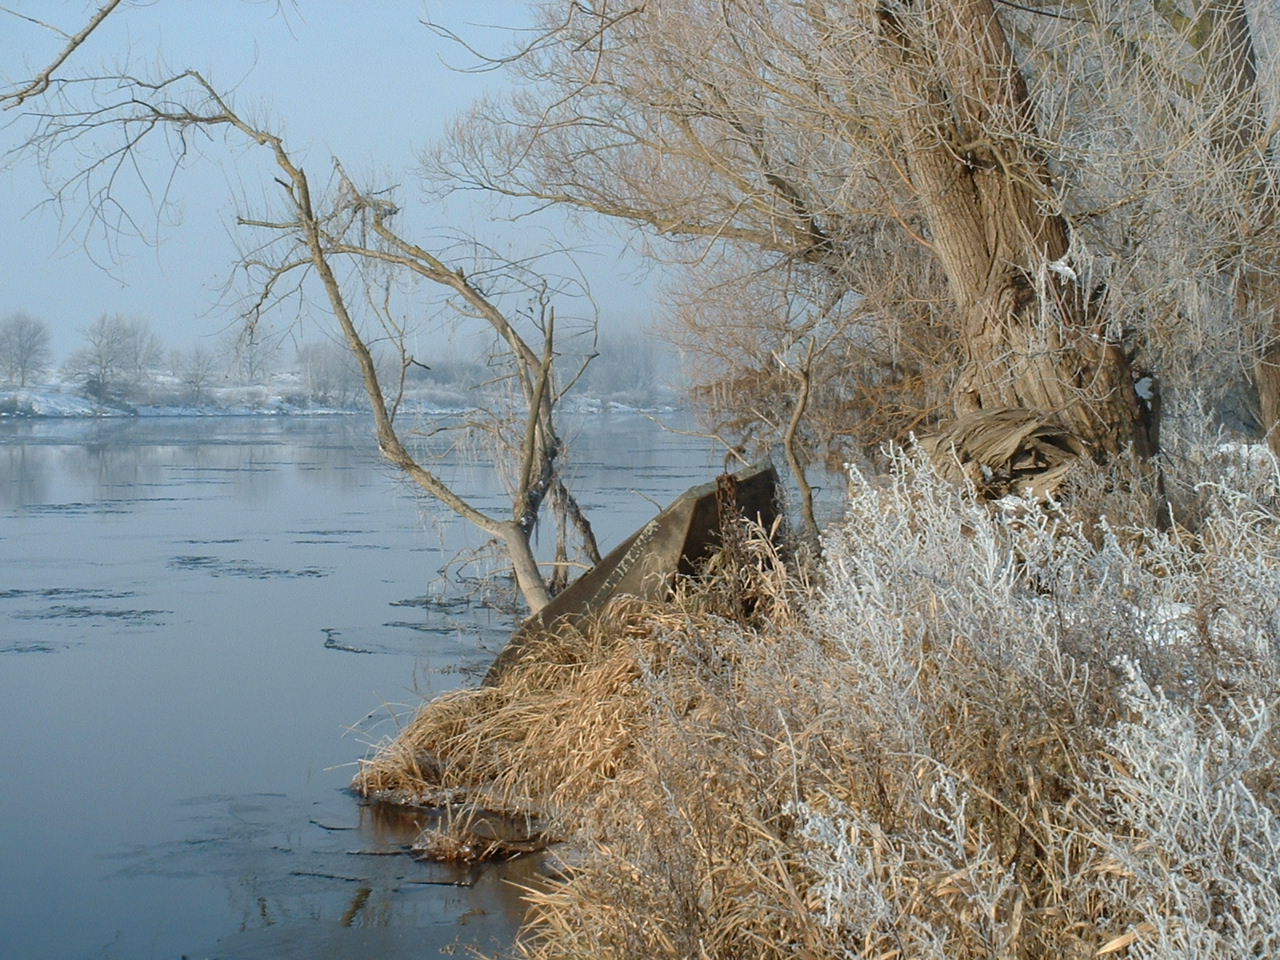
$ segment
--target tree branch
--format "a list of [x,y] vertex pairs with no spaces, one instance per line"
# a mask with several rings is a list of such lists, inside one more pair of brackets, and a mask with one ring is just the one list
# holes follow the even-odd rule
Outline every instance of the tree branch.
[[30,98],[44,93],[50,86],[54,72],[72,55],[119,5],[122,0],[108,0],[94,15],[82,30],[68,39],[68,43],[47,67],[42,71],[25,87],[13,93],[0,95],[0,102],[5,110],[16,108]]

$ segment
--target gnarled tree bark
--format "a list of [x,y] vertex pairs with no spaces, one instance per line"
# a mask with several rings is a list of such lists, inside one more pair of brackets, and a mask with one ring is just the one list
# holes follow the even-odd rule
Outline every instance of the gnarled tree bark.
[[1113,456],[1131,447],[1140,457],[1153,453],[1125,353],[1107,333],[1105,317],[1096,315],[1065,262],[1069,247],[1068,225],[1055,211],[1048,166],[1033,150],[1034,120],[1027,88],[991,0],[928,0],[916,3],[882,3],[879,8],[881,42],[903,110],[901,131],[907,174],[930,229],[930,241],[947,277],[966,354],[955,396],[956,413],[1011,407],[1031,408],[1055,418],[1100,454]]

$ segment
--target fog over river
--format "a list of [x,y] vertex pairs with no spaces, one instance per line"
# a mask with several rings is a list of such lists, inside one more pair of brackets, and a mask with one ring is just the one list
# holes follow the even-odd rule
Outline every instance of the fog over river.
[[[508,617],[481,604],[466,605],[437,571],[459,550],[481,540],[460,522],[427,505],[379,459],[364,417],[0,421],[0,810],[0,929],[5,957],[38,958],[395,958],[428,956],[451,942],[486,944],[509,939],[521,912],[511,884],[537,869],[533,861],[477,870],[422,863],[397,853],[417,829],[413,818],[362,805],[346,790],[359,758],[423,697],[476,680],[511,630]],[[606,551],[656,512],[656,505],[718,473],[720,459],[704,441],[663,431],[642,415],[587,416],[571,433],[576,486]],[[487,466],[446,461],[438,469],[465,491],[496,510],[503,498]]]

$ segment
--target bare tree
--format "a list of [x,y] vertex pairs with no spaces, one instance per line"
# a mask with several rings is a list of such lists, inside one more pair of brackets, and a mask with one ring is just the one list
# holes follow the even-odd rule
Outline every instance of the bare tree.
[[93,398],[100,402],[125,399],[146,383],[151,369],[158,362],[160,355],[159,342],[145,320],[113,315],[102,315],[84,331],[84,345],[69,357],[64,368],[65,375],[80,382]]
[[[509,104],[481,103],[459,122],[449,145],[431,160],[456,186],[484,188],[627,221],[649,231],[651,252],[699,269],[732,261],[740,279],[769,277],[793,291],[785,310],[764,312],[763,329],[799,329],[849,294],[860,298],[862,317],[834,355],[863,391],[861,420],[900,433],[950,407],[1035,406],[1057,417],[1103,450],[1148,445],[1129,366],[1134,355],[1174,387],[1205,383],[1192,358],[1213,356],[1225,367],[1247,368],[1270,349],[1274,244],[1267,240],[1276,190],[1270,150],[1276,98],[1258,83],[1252,37],[1269,5],[1261,0],[1074,0],[1019,4],[828,0],[778,7],[763,0],[671,0],[658,7],[544,0],[542,35],[508,61],[529,81]],[[711,299],[721,279],[692,284],[709,333],[732,327],[742,304]],[[761,377],[759,364],[725,369],[718,386]],[[113,7],[106,5],[45,74],[49,75]],[[825,289],[809,303],[797,291]]]
[[278,335],[266,331],[259,322],[250,322],[233,328],[221,342],[220,349],[224,362],[234,381],[242,385],[265,385],[277,371],[283,339]]
[[6,382],[24,387],[49,370],[51,359],[48,325],[24,313],[14,313],[0,320],[0,368]]
[[1246,374],[1271,349],[1280,251],[1275,232],[1277,192],[1274,97],[1260,81],[1248,12],[1270,5],[1233,0],[1110,0],[1104,3],[1064,2],[1056,19],[1015,12],[1009,18],[1030,78],[1040,127],[1055,133],[1045,148],[1057,178],[1061,208],[1073,231],[1074,269],[1123,336],[1138,365],[1163,383],[1167,407],[1176,410],[1204,402],[1220,406]]
[[218,375],[219,365],[216,353],[203,344],[197,344],[182,355],[178,372],[178,376],[189,402],[199,404],[205,400],[209,389]]
[[[487,262],[483,252],[472,256],[462,267],[397,232],[391,223],[400,211],[388,192],[361,188],[335,159],[326,185],[316,188],[306,168],[294,158],[282,137],[267,126],[246,121],[203,75],[190,70],[154,82],[131,77],[63,82],[61,106],[41,114],[33,148],[52,152],[74,144],[84,151],[96,132],[124,137],[125,148],[105,147],[64,188],[84,190],[93,216],[109,218],[116,176],[137,159],[136,150],[152,133],[167,138],[181,152],[190,137],[224,135],[228,142],[259,148],[276,171],[279,203],[273,212],[240,216],[239,225],[256,236],[241,268],[256,282],[245,314],[252,331],[265,313],[315,284],[356,364],[374,418],[381,453],[428,494],[502,544],[521,594],[534,612],[549,602],[550,592],[534,551],[534,533],[544,504],[550,496],[571,521],[589,561],[600,559],[590,528],[559,474],[564,445],[555,426],[555,406],[581,373],[593,352],[588,346],[577,361],[560,347],[566,324],[557,329],[555,303],[566,291],[520,261]],[[422,362],[412,351],[410,325],[394,304],[401,284],[443,291],[443,308],[486,325],[502,354],[496,378],[511,384],[519,405],[500,418],[486,417],[478,426],[503,439],[514,456],[510,471],[511,515],[507,519],[477,507],[416,457],[397,423],[409,371]],[[400,358],[390,379],[380,373],[374,354],[381,344]],[[89,104],[72,105],[82,92]]]
[[1151,452],[1125,354],[1116,338],[1107,336],[1107,317],[1093,310],[1087,294],[1065,276],[1069,240],[1067,224],[1053,203],[1053,180],[1043,154],[1030,145],[1040,139],[1025,81],[991,0],[959,0],[953,3],[928,3],[918,9],[885,5],[878,16],[876,51],[890,78],[888,93],[905,108],[898,134],[905,170],[947,278],[965,348],[965,362],[954,392],[958,410],[1028,407],[1052,413],[1079,436],[1114,455],[1131,444],[1143,455]]
[[[0,106],[7,110],[17,108],[33,97],[38,97],[48,91],[56,73],[102,23],[118,8],[122,0],[109,0],[93,14],[85,25],[74,34],[70,34],[50,24],[40,21],[33,21],[65,38],[66,43],[49,64],[27,83],[13,91],[0,93]],[[11,11],[4,10],[9,16],[21,16]]]
[[[285,191],[284,218],[240,217],[240,225],[268,234],[264,244],[245,259],[244,267],[261,278],[261,287],[248,310],[246,329],[252,344],[262,312],[279,303],[283,289],[296,278],[298,293],[308,275],[318,281],[343,337],[356,360],[376,422],[380,449],[426,492],[504,544],[519,588],[532,610],[540,609],[551,596],[533,553],[532,537],[543,502],[550,496],[567,523],[578,532],[585,555],[593,562],[600,558],[590,526],[557,472],[563,446],[554,426],[553,409],[565,390],[574,384],[595,351],[584,350],[580,367],[561,382],[556,375],[556,328],[552,286],[518,262],[468,274],[394,231],[387,222],[397,211],[385,193],[362,192],[335,161],[336,179],[331,197],[315,197],[306,170],[294,161],[278,134],[243,120],[205,78],[191,70],[153,83],[126,76],[54,82],[54,72],[119,5],[111,1],[96,12],[46,69],[18,91],[5,95],[6,107],[52,95],[58,106],[35,111],[38,129],[28,145],[44,158],[69,145],[83,148],[96,132],[122,131],[125,141],[86,150],[87,164],[71,181],[87,191],[90,220],[119,227],[115,178],[138,161],[137,148],[151,134],[170,135],[176,159],[187,155],[189,134],[222,130],[264,149],[282,175],[274,179]],[[488,515],[462,497],[414,458],[394,426],[408,372],[420,363],[408,349],[405,326],[391,313],[391,283],[386,283],[380,304],[368,282],[352,302],[331,265],[338,257],[357,262],[361,284],[375,274],[381,283],[390,272],[401,271],[448,291],[459,314],[485,321],[505,352],[503,378],[514,384],[525,409],[514,447],[518,459],[512,476],[513,516],[509,521]],[[117,331],[102,321],[90,330],[91,345],[78,353],[73,368],[103,397],[118,365]],[[540,338],[540,350],[529,345],[488,287],[497,275],[516,280],[539,306],[530,318]],[[368,341],[350,304],[363,298],[381,326],[381,338],[392,343],[400,355],[398,377],[384,387]],[[88,87],[91,99],[105,95],[86,108],[72,104],[76,91]],[[492,435],[506,433],[489,423]]]
[[142,386],[154,381],[156,370],[163,364],[164,345],[145,318],[135,317],[131,318],[117,318],[120,329],[126,366],[126,379],[134,386]]
[[[698,398],[712,401],[711,418],[723,433],[750,433],[767,443],[780,439],[793,391],[772,356],[789,352],[817,327],[842,327],[838,346],[821,351],[814,381],[833,385],[826,398],[838,403],[813,405],[863,443],[903,434],[932,414],[945,395],[938,385],[937,315],[943,280],[926,249],[898,227],[908,205],[877,143],[844,141],[844,124],[833,114],[815,64],[826,52],[796,6],[678,1],[655,8],[544,4],[546,35],[512,62],[527,82],[509,104],[483,101],[458,120],[449,140],[426,159],[445,183],[562,205],[635,224],[652,237],[641,248],[689,271],[670,291],[668,335],[695,361],[691,379]],[[860,189],[857,174],[880,171]]]
[[665,373],[660,341],[647,332],[635,330],[602,332],[600,340],[600,356],[592,365],[584,381],[584,386],[594,397],[612,399],[629,404],[652,404],[661,393]]
[[62,373],[70,379],[77,380],[93,399],[101,403],[122,395],[128,382],[128,372],[134,365],[129,355],[127,322],[121,316],[110,316],[103,314],[84,331],[84,345],[68,357]]
[[325,341],[306,344],[299,348],[297,358],[303,386],[310,400],[323,404],[333,404],[341,407],[349,405],[363,395],[360,369],[350,351],[344,344]]
[[[1244,0],[1065,0],[1061,4],[997,5],[991,0],[822,0],[780,7],[764,0],[669,0],[661,5],[618,7],[602,2],[543,3],[544,32],[509,61],[529,80],[507,104],[481,103],[458,122],[448,145],[428,160],[453,188],[478,188],[624,221],[643,229],[645,248],[692,271],[673,312],[689,326],[685,338],[703,361],[703,397],[726,397],[744,428],[785,440],[796,454],[834,434],[836,419],[899,435],[950,411],[1022,406],[1055,418],[1106,457],[1154,450],[1149,411],[1135,385],[1152,369],[1169,383],[1193,386],[1196,356],[1244,370],[1268,348],[1268,277],[1280,274],[1277,245],[1255,226],[1273,222],[1275,171],[1250,58]],[[250,258],[268,306],[303,273],[318,280],[354,354],[352,303],[368,313],[411,370],[414,358],[380,291],[393,270],[440,287],[488,325],[505,349],[525,403],[539,399],[541,339],[552,325],[545,306],[529,312],[530,340],[518,336],[500,293],[393,229],[397,208],[389,195],[357,185],[337,166],[320,199],[275,132],[246,122],[197,74],[184,74],[155,84],[125,79],[115,100],[47,116],[40,143],[67,143],[110,125],[129,130],[124,151],[107,152],[80,182],[103,211],[101,190],[143,137],[162,129],[184,150],[193,131],[232,130],[267,151],[281,175],[284,214],[243,222],[283,241],[284,254]],[[334,258],[361,264],[364,286],[338,304]],[[506,272],[532,299],[537,284]]]

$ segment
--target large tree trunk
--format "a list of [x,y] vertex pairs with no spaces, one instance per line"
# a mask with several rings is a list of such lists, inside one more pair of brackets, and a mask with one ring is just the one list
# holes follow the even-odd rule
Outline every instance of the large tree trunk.
[[1030,152],[1034,123],[1026,86],[990,0],[919,0],[911,4],[886,2],[880,5],[880,26],[902,101],[907,172],[931,232],[931,242],[947,276],[967,357],[955,398],[956,413],[1001,407],[1028,407],[1056,418],[1101,456],[1115,455],[1130,446],[1140,457],[1153,453],[1125,353],[1106,338],[1104,319],[1090,314],[1088,292],[1046,267],[1068,253],[1067,225],[1054,212],[1050,179],[1043,159]]
[[[1209,9],[1222,19],[1224,29],[1209,31],[1216,44],[1206,44],[1202,59],[1207,65],[1230,70],[1231,92],[1240,100],[1254,105],[1254,110],[1245,114],[1246,122],[1235,127],[1226,139],[1229,150],[1246,150],[1251,144],[1262,145],[1272,140],[1268,133],[1280,118],[1280,92],[1276,86],[1280,73],[1276,60],[1280,37],[1280,15],[1273,6],[1253,0],[1227,0],[1220,9]],[[1237,286],[1240,309],[1246,317],[1252,310],[1271,319],[1253,372],[1258,401],[1260,424],[1271,450],[1280,456],[1280,280],[1271,271],[1249,270]],[[1250,219],[1259,231],[1276,226],[1275,196],[1260,186],[1253,191]],[[1265,147],[1268,162],[1275,165],[1275,154]]]
[[1260,424],[1269,447],[1276,455],[1280,457],[1280,350],[1273,350],[1262,358],[1255,366],[1254,377],[1258,398]]

